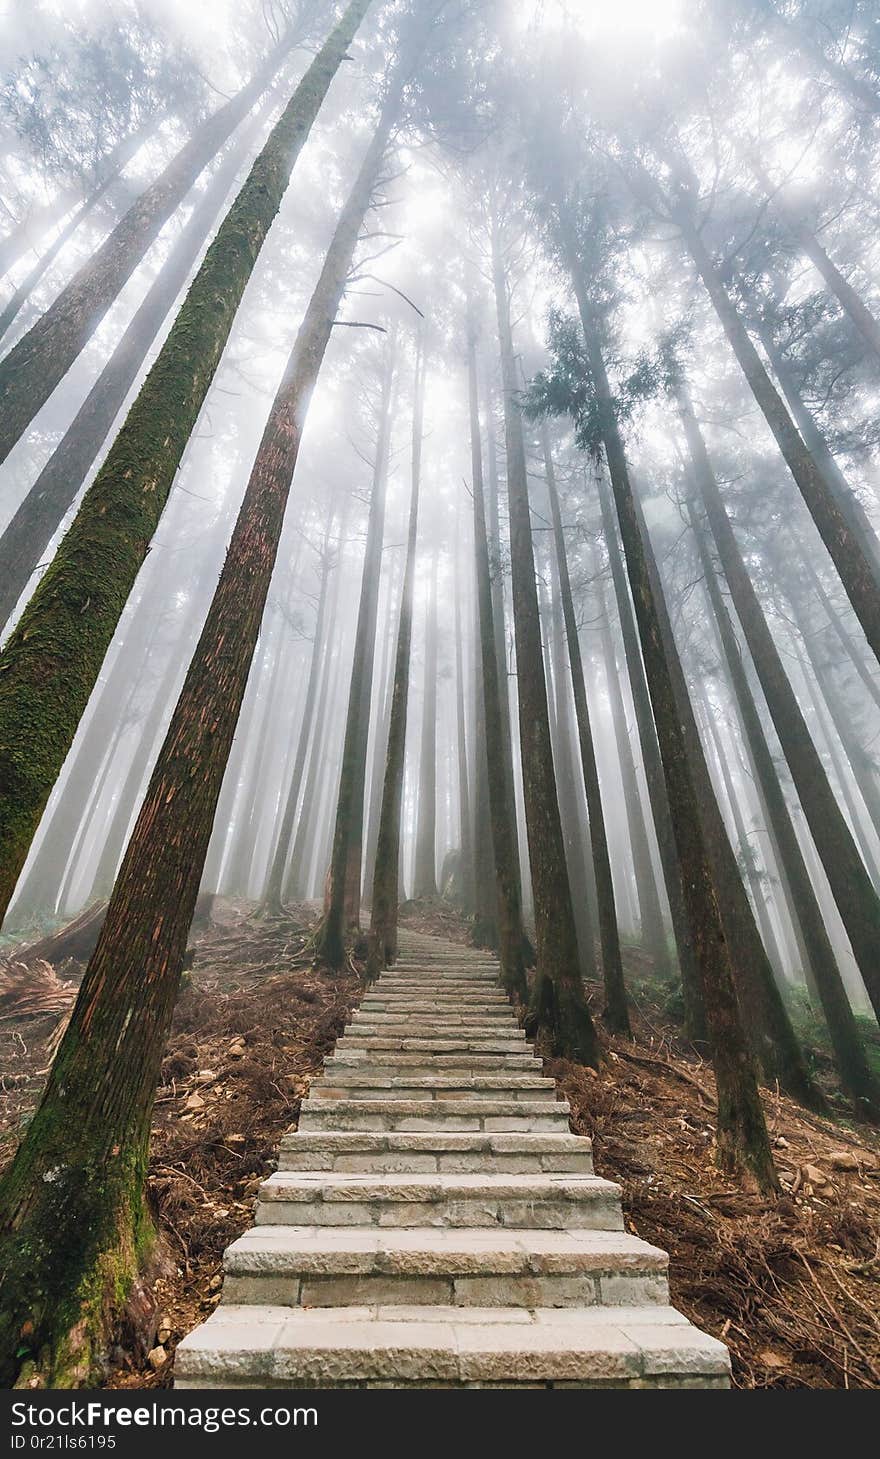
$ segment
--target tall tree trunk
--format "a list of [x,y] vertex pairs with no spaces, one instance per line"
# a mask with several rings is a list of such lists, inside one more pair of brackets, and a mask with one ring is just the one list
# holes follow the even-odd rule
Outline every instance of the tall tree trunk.
[[417,823],[413,896],[417,898],[435,898],[437,894],[436,859],[437,797],[436,759],[437,755],[437,690],[438,656],[437,593],[438,553],[434,550],[430,585],[426,608],[424,651],[423,702],[419,766],[418,817]]
[[[750,1174],[763,1191],[779,1189],[755,1072],[743,1028],[729,941],[730,920],[723,917],[716,870],[703,818],[708,776],[650,548],[641,527],[626,456],[575,237],[564,203],[559,198],[555,203],[560,239],[575,291],[637,621],[646,679],[648,684],[682,874],[682,884],[696,958],[718,1092],[717,1143],[719,1164],[727,1170]],[[715,805],[709,784],[708,797]]]
[[870,1068],[822,914],[776,771],[772,755],[747,678],[734,629],[722,597],[716,571],[695,513],[691,510],[691,520],[695,533],[706,585],[728,673],[771,829],[791,892],[810,967],[832,1042],[841,1082],[860,1109],[874,1118],[880,1113],[880,1085]]
[[611,867],[602,798],[569,573],[560,505],[547,428],[544,422],[542,429],[542,445],[553,532],[562,611],[564,619],[584,785],[588,810],[591,848],[596,881],[605,999],[604,1018],[609,1027],[616,1032],[630,1033]]
[[394,625],[399,617],[397,570],[398,554],[395,553],[389,574],[384,629],[382,636],[382,660],[378,678],[377,709],[373,743],[366,834],[363,850],[363,900],[369,905],[372,899],[373,879],[385,769],[387,761],[387,741],[389,732],[394,670],[392,651],[394,640]]
[[860,540],[871,562],[877,583],[880,584],[880,542],[861,502],[851,488],[798,388],[791,365],[774,339],[772,331],[765,322],[755,319],[753,328],[760,340],[805,443],[823,474],[829,488],[854,535]]
[[457,516],[454,564],[454,607],[456,718],[455,724],[459,823],[459,875],[462,911],[469,916],[475,908],[475,884],[473,838],[473,827],[467,745],[466,724],[465,669],[461,603],[462,585],[460,571],[460,523]]
[[206,256],[144,385],[53,561],[0,655],[0,917],[4,914],[48,796],[63,763],[131,588],[147,553],[185,447],[207,393],[254,263],[279,207],[295,161],[370,0],[352,0],[343,17],[313,61],[267,141]]
[[822,471],[804,442],[766,370],[715,265],[694,218],[689,198],[682,194],[680,205],[674,209],[674,220],[689,251],[733,351],[759,407],[772,432],[837,570],[873,652],[880,658],[880,594],[870,558],[832,493]]
[[264,894],[264,905],[269,915],[279,915],[283,912],[282,897],[285,870],[291,847],[291,839],[301,792],[308,745],[314,719],[320,672],[329,637],[325,638],[325,625],[332,560],[330,549],[330,538],[335,512],[332,508],[328,514],[320,556],[320,582],[308,676],[303,699],[303,714],[299,728],[296,753]]
[[379,594],[396,367],[396,336],[388,340],[382,384],[376,451],[354,649],[330,867],[328,905],[316,942],[316,951],[332,968],[340,969],[345,958],[345,930],[359,924],[365,782],[369,718]]
[[485,766],[492,859],[494,863],[497,915],[497,929],[502,979],[510,996],[524,1002],[527,996],[525,968],[526,941],[522,921],[521,888],[514,801],[504,753],[507,718],[507,686],[497,652],[496,621],[492,591],[492,575],[486,517],[486,500],[479,418],[475,322],[473,307],[469,300],[467,330],[469,422],[474,520],[478,644],[482,695],[481,704],[485,734],[477,749]]
[[16,1376],[25,1356],[37,1358],[51,1383],[64,1384],[88,1376],[153,1237],[143,1198],[152,1105],[216,806],[265,606],[308,405],[348,278],[359,235],[386,148],[405,76],[399,67],[388,90],[378,125],[339,221],[269,415],[214,598],[134,829],[99,938],[37,1112],[0,1187],[0,1359],[4,1381]]
[[[705,1042],[707,1032],[702,1000],[701,979],[682,880],[682,872],[674,830],[669,799],[649,690],[614,520],[612,503],[604,480],[599,472],[597,482],[602,521],[618,612],[642,758],[655,830],[676,942],[683,995],[685,1033],[695,1042]],[[605,652],[610,674],[615,671],[615,663],[606,614],[603,610],[603,620],[610,638]],[[599,580],[600,606],[604,611],[604,591]],[[620,731],[626,735],[625,722]]]
[[221,162],[137,311],[73,420],[0,537],[0,632],[5,624],[58,527],[77,496],[172,305],[179,294],[238,173],[260,120],[254,119]]
[[294,37],[289,33],[240,92],[208,118],[154,182],[136,199],[95,254],[80,269],[45,312],[0,362],[0,459],[2,463],[76,359],[167,221],[179,206],[198,177],[243,120],[287,56]]
[[396,641],[393,684],[380,817],[375,859],[367,967],[367,980],[373,981],[382,969],[396,961],[400,879],[401,808],[404,774],[411,658],[414,581],[420,498],[425,384],[425,361],[421,341],[417,349],[414,390],[411,465],[411,492],[407,544]]
[[[598,582],[599,604],[599,626],[614,739],[622,782],[625,814],[633,865],[639,913],[642,946],[651,958],[656,976],[665,979],[670,978],[671,970],[668,944],[631,743],[623,696],[602,584]],[[681,883],[676,859],[673,869],[676,882]]]
[[678,405],[695,478],[765,698],[812,835],[820,855],[858,965],[876,1012],[880,1013],[880,901],[828,780],[754,589],[728,519],[697,420],[682,381],[677,386]]
[[772,199],[778,212],[806,255],[854,326],[874,353],[880,358],[880,324],[853,287],[834,263],[816,236],[786,197],[784,191],[774,186],[771,180],[758,161],[752,158],[750,164],[755,175],[768,198]]
[[564,622],[557,591],[551,606],[545,584],[540,578],[539,601],[545,640],[544,668],[548,689],[548,704],[554,765],[565,851],[581,963],[585,968],[595,964],[595,924],[591,916],[591,901],[588,889],[592,866],[588,874],[588,833],[582,825],[580,805],[583,799],[582,778],[575,770],[575,744],[568,689],[569,676],[566,655]]
[[813,565],[801,539],[797,537],[796,544],[799,560],[809,582],[828,618],[829,624],[864,687],[876,706],[880,709],[880,683],[872,673],[864,657],[853,640],[839,612],[832,602]]
[[492,216],[492,268],[501,355],[511,546],[511,568],[523,789],[535,916],[537,969],[533,1008],[538,1027],[555,1054],[595,1066],[599,1053],[594,1026],[583,990],[584,968],[580,961],[554,771],[531,526],[526,457],[510,316],[510,295],[504,271],[499,222]]

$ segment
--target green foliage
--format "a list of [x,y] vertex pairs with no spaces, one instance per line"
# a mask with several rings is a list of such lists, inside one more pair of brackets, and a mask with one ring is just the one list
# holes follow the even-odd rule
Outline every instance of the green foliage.
[[[574,318],[554,309],[548,318],[549,346],[552,362],[551,367],[535,375],[524,393],[524,412],[531,419],[568,415],[573,421],[577,446],[597,460],[601,452],[602,435],[595,392],[580,324]],[[681,326],[662,337],[653,351],[642,351],[636,357],[629,372],[618,379],[613,404],[618,423],[623,425],[631,420],[641,404],[667,393],[673,380],[678,350],[683,342],[685,327]]]

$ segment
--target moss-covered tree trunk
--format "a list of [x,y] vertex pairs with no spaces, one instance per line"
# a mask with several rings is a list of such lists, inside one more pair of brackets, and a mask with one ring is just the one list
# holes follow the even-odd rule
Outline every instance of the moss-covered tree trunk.
[[0,362],[0,462],[4,461],[86,344],[159,233],[201,173],[240,124],[284,60],[295,37],[289,32],[245,87],[204,122],[157,179],[138,196],[94,255],[84,264],[37,321]]
[[395,649],[393,683],[380,816],[374,868],[367,968],[367,977],[370,982],[396,960],[400,877],[400,826],[405,757],[411,658],[414,583],[420,497],[425,383],[426,376],[424,355],[420,344],[417,352],[413,407],[411,466],[411,492],[406,554]]
[[238,173],[256,129],[256,122],[244,126],[242,138],[235,140],[213,176],[157,276],[79,410],[0,537],[0,629],[4,625],[85,480],[168,313],[184,285]]
[[151,1110],[215,811],[263,615],[309,402],[339,307],[400,94],[393,87],[351,193],[343,209],[267,421],[218,585],[119,873],[106,918],[40,1104],[12,1165],[0,1183],[0,1375],[7,1382],[31,1359],[52,1385],[83,1382],[93,1375],[114,1320],[118,1320],[153,1236],[143,1203]]
[[437,894],[436,855],[437,783],[436,775],[438,638],[437,605],[438,555],[435,548],[425,614],[423,693],[418,785],[418,798],[413,893],[415,898],[435,898]]
[[535,916],[537,968],[533,1010],[539,1031],[555,1054],[595,1066],[599,1053],[594,1026],[586,1000],[570,888],[554,770],[531,525],[526,456],[510,315],[510,292],[504,269],[501,233],[497,216],[492,217],[492,269],[501,356],[511,548],[511,572],[523,789]]
[[331,968],[341,968],[345,957],[345,933],[359,924],[366,766],[379,593],[396,373],[397,335],[390,336],[383,366],[377,438],[348,702],[333,836],[326,912],[316,939],[316,951]]
[[363,849],[363,900],[369,905],[371,901],[384,777],[387,760],[387,749],[394,676],[393,652],[396,640],[395,627],[399,619],[399,597],[402,586],[403,564],[399,553],[395,552],[389,569],[385,608],[384,630],[382,634],[382,658],[377,684],[377,713],[373,734],[372,755],[366,827]]
[[880,1113],[880,1085],[871,1071],[823,917],[777,775],[772,753],[749,685],[733,626],[722,596],[718,578],[699,519],[691,509],[691,520],[696,536],[704,577],[725,661],[766,814],[788,884],[815,986],[830,1034],[842,1085],[862,1112],[873,1119]]
[[880,1014],[880,902],[846,820],[831,787],[750,578],[726,511],[696,417],[684,383],[679,381],[676,393],[694,475],[761,686],[809,827],[874,1009]]
[[802,438],[784,402],[772,382],[732,300],[695,221],[690,191],[682,189],[673,216],[720,322],[755,399],[775,439],[828,550],[873,652],[880,658],[880,594],[871,559],[828,486],[825,476]]
[[[473,310],[469,305],[467,328],[469,417],[474,526],[475,576],[477,607],[477,636],[483,737],[477,739],[478,775],[485,769],[490,846],[483,844],[481,870],[487,870],[490,847],[495,879],[497,934],[502,980],[510,996],[524,1003],[527,996],[519,861],[517,851],[515,811],[506,768],[504,751],[507,708],[506,680],[503,688],[496,643],[496,622],[493,599],[480,428],[475,324]],[[481,855],[481,842],[477,841],[477,855]]]
[[569,572],[560,504],[547,428],[544,422],[542,429],[542,444],[563,616],[565,627],[584,786],[589,816],[590,841],[596,880],[605,1000],[604,1020],[614,1032],[630,1033],[611,866],[600,784]]
[[370,0],[354,0],[311,64],[268,139],[198,271],[165,342],[72,525],[0,656],[0,917],[5,912],[49,793],[64,762],[132,585],[145,558],[185,448],[214,375],[248,279],[281,202],[292,168]]

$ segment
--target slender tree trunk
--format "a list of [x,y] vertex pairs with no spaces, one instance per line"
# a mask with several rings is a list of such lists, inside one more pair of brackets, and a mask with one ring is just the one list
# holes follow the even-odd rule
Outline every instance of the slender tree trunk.
[[[682,874],[668,794],[646,675],[614,522],[612,503],[603,477],[598,473],[597,483],[603,526],[617,605],[639,740],[652,814],[676,942],[682,986],[685,1032],[693,1042],[704,1042],[708,1036],[702,1002],[701,979],[682,880]],[[600,606],[609,640],[605,650],[610,675],[615,667],[602,585],[599,579]]]
[[437,742],[437,689],[438,655],[437,594],[438,555],[434,549],[430,588],[426,608],[423,703],[419,773],[418,813],[413,894],[415,898],[437,898],[436,858],[437,783],[436,774]]
[[172,305],[179,294],[238,173],[258,125],[259,118],[245,128],[241,139],[233,143],[226,158],[221,162],[157,276],[77,414],[0,537],[0,632],[5,624],[61,522],[77,496]]
[[411,493],[406,555],[399,612],[384,780],[375,861],[367,969],[367,979],[373,982],[382,969],[396,961],[400,878],[401,809],[404,774],[411,657],[414,581],[421,483],[421,462],[425,384],[425,360],[420,342],[417,352],[414,392],[411,466]]
[[390,338],[384,368],[377,443],[354,650],[330,868],[328,907],[315,944],[317,952],[332,968],[341,968],[345,955],[345,931],[359,924],[359,916],[366,761],[382,552],[396,362],[396,338]]
[[715,541],[767,704],[801,803],[875,1011],[880,1015],[880,901],[824,770],[736,542],[684,383],[677,385],[678,404],[696,482],[700,490]]
[[0,361],[0,463],[5,459],[82,350],[167,221],[177,209],[200,174],[241,123],[285,59],[294,37],[289,33],[245,87],[203,123],[159,177],[134,202],[93,257],[86,262],[40,318]]
[[[614,738],[621,775],[627,828],[632,857],[639,911],[642,946],[651,958],[656,976],[665,979],[670,977],[671,969],[667,939],[630,738],[624,702],[604,596],[604,591],[599,583],[600,634]],[[674,869],[676,882],[681,882],[676,860]]]
[[563,615],[565,626],[583,778],[588,810],[591,848],[596,881],[605,997],[605,1022],[616,1032],[631,1033],[630,1029],[621,957],[614,892],[603,805],[576,620],[574,609],[559,499],[547,428],[545,422],[542,429],[542,443]]
[[873,675],[864,657],[850,635],[839,612],[832,602],[810,560],[802,542],[799,537],[796,542],[799,559],[809,582],[828,618],[829,624],[864,687],[876,706],[880,709],[880,683]]
[[383,158],[405,76],[399,68],[389,89],[377,128],[339,221],[269,416],[218,584],[121,868],[101,932],[37,1112],[0,1187],[0,1353],[4,1380],[14,1377],[26,1356],[35,1358],[56,1386],[88,1376],[153,1236],[143,1197],[153,1099],[224,771],[257,642],[308,406],[344,290],[361,228]]
[[363,899],[368,905],[372,902],[373,879],[385,768],[387,763],[387,745],[393,689],[393,661],[394,625],[399,618],[397,556],[395,552],[388,583],[384,630],[382,634],[382,660],[378,679],[377,710],[372,752],[369,799],[367,809],[367,829],[363,851]]
[[755,1072],[743,1028],[728,935],[703,816],[708,776],[649,546],[641,527],[626,457],[573,231],[562,200],[556,202],[559,230],[578,305],[640,637],[644,667],[652,705],[681,871],[718,1091],[717,1142],[719,1164],[730,1171],[748,1172],[764,1192],[779,1189]]
[[859,539],[871,561],[877,583],[880,584],[880,542],[862,504],[851,488],[802,396],[797,386],[791,366],[774,339],[772,331],[766,324],[756,319],[754,327],[790,408],[796,424],[806,445],[824,476],[828,486],[855,537]]
[[459,843],[461,906],[466,915],[471,915],[475,906],[475,887],[472,815],[466,732],[465,669],[462,629],[459,521],[457,517],[454,568],[454,609],[456,709],[456,745],[459,818],[460,832]]
[[536,929],[537,975],[533,1008],[538,1027],[555,1054],[595,1066],[599,1053],[594,1027],[584,993],[583,978],[586,970],[580,962],[554,771],[531,528],[526,457],[510,316],[510,297],[504,270],[498,219],[492,216],[492,269],[501,353],[511,545],[511,567],[523,788]]
[[558,592],[550,605],[545,584],[540,579],[539,601],[546,644],[544,662],[553,755],[560,813],[576,930],[582,965],[587,968],[595,964],[595,925],[591,916],[587,862],[588,835],[582,834],[580,803],[583,799],[581,778],[575,770],[575,744],[567,685],[569,676],[565,648],[565,632]]
[[830,490],[824,476],[797,429],[783,401],[774,386],[723,283],[694,219],[689,202],[684,199],[673,215],[740,366],[830,554],[873,652],[880,658],[880,595],[871,560]]
[[[785,984],[784,965],[778,941],[769,913],[763,885],[763,876],[752,847],[742,810],[740,799],[734,784],[727,751],[722,741],[713,707],[701,685],[692,695],[703,729],[704,742],[708,740],[733,827],[732,846],[739,849],[738,861],[744,883],[751,888],[753,909],[770,966],[780,988]],[[723,794],[716,788],[716,795],[720,804]]]
[[147,553],[178,466],[214,374],[253,265],[279,207],[295,161],[370,0],[352,0],[343,17],[313,61],[267,141],[206,256],[144,385],[62,544],[0,656],[0,915],[4,914],[47,799],[63,763],[131,588]]
[[63,247],[74,234],[83,220],[92,212],[157,125],[153,118],[149,123],[140,128],[116,147],[111,161],[102,178],[80,205],[50,245],[37,260],[23,280],[16,288],[0,314],[0,342],[6,336],[21,309],[46,273]]
[[733,626],[722,597],[717,575],[695,514],[691,510],[691,520],[695,533],[706,585],[729,676],[766,811],[794,903],[794,907],[815,984],[828,1027],[842,1084],[860,1109],[874,1118],[880,1113],[880,1088],[869,1064],[799,842],[776,771],[772,755],[747,678]]
[[329,543],[334,514],[331,508],[326,524],[320,558],[320,583],[308,677],[303,700],[303,714],[299,728],[296,753],[264,895],[264,905],[270,915],[277,916],[283,913],[282,896],[283,882],[300,795],[309,741],[314,717],[322,660],[326,651],[325,626],[330,575],[332,564]]
[[880,358],[880,324],[853,287],[834,263],[816,236],[786,198],[784,192],[774,186],[767,174],[756,160],[751,159],[751,167],[763,190],[773,201],[777,210],[824,282],[854,326],[874,353]]
[[478,744],[478,754],[484,756],[492,859],[494,863],[497,910],[497,927],[502,979],[510,996],[524,1002],[527,996],[525,968],[526,941],[522,921],[521,888],[514,803],[504,755],[507,714],[507,686],[497,654],[496,621],[492,593],[492,577],[486,517],[486,500],[479,419],[475,324],[473,306],[468,302],[468,390],[475,547],[478,644],[482,693],[481,704],[485,736]]

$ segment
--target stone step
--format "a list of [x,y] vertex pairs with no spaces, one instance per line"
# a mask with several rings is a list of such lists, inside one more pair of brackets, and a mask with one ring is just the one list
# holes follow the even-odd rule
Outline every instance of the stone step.
[[475,1029],[477,1038],[498,1036],[514,1038],[516,1031],[516,1025],[509,1024],[505,1021],[494,1024],[482,1024],[454,1023],[442,1017],[432,1020],[427,1019],[416,1022],[386,1019],[381,1015],[382,1022],[356,1018],[345,1029],[346,1036],[360,1034],[397,1035],[400,1030],[415,1030],[416,1037],[420,1031],[424,1037],[431,1037],[439,1032],[444,1037],[458,1037],[473,1038]]
[[626,1233],[589,1230],[379,1229],[282,1226],[255,1227],[227,1248],[223,1302],[313,1307],[392,1305],[402,1304],[518,1308],[668,1304],[667,1254]]
[[512,1017],[514,1012],[504,994],[495,995],[491,993],[466,994],[459,997],[440,994],[434,997],[429,994],[405,994],[389,993],[384,995],[367,995],[359,1005],[361,1010],[388,1011],[402,1009],[425,1011],[440,1008],[451,1011],[458,1009],[469,1012],[484,1010],[495,1012],[503,1012]]
[[368,1226],[530,1227],[555,1230],[579,1228],[619,1230],[623,1227],[619,1187],[596,1176],[573,1174],[512,1175],[423,1174],[341,1174],[322,1172],[276,1172],[259,1187],[256,1215],[257,1224]]
[[728,1388],[730,1363],[723,1344],[696,1329],[676,1309],[657,1305],[558,1309],[533,1309],[388,1306],[323,1309],[222,1305],[176,1348],[177,1387],[402,1388]]
[[457,1132],[475,1131],[500,1132],[529,1131],[534,1132],[567,1130],[570,1108],[566,1101],[456,1100],[346,1100],[321,1102],[307,1099],[301,1107],[300,1128],[307,1130],[391,1130],[410,1131],[427,1130]]
[[509,1069],[540,1073],[544,1062],[525,1051],[514,1054],[475,1054],[471,1053],[437,1054],[430,1058],[417,1053],[405,1054],[399,1051],[373,1049],[368,1042],[363,1048],[339,1050],[325,1060],[325,1070],[330,1071],[341,1066],[360,1067],[397,1068],[428,1075],[434,1072],[448,1072],[453,1069],[476,1072]]
[[366,1050],[386,1052],[417,1053],[432,1059],[435,1054],[487,1053],[518,1054],[528,1053],[532,1045],[526,1043],[523,1030],[512,1029],[497,1035],[475,1038],[469,1034],[462,1034],[451,1037],[416,1035],[411,1037],[403,1035],[374,1035],[363,1029],[358,1030],[350,1026],[336,1044],[337,1051],[361,1051]]
[[423,1074],[387,1069],[344,1067],[320,1075],[311,1082],[309,1098],[360,1098],[373,1099],[392,1097],[429,1100],[486,1097],[493,1099],[504,1097],[516,1100],[556,1099],[555,1081],[536,1074],[508,1072],[482,1074],[427,1072]]
[[280,1170],[372,1171],[525,1174],[548,1172],[576,1172],[589,1174],[593,1172],[591,1143],[587,1138],[566,1133],[513,1134],[462,1133],[334,1132],[299,1132],[282,1137],[278,1164]]

